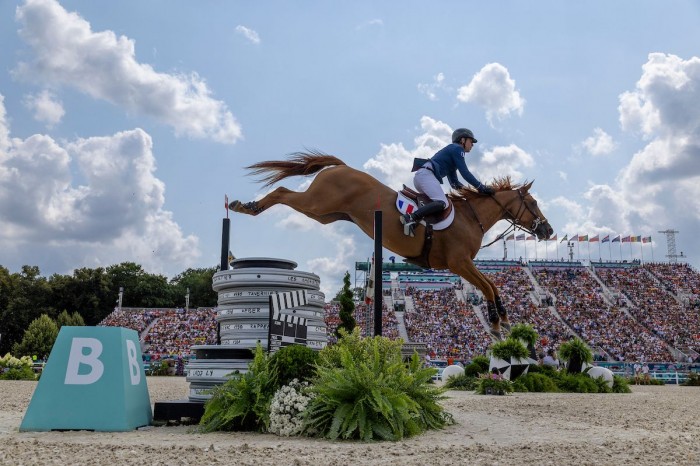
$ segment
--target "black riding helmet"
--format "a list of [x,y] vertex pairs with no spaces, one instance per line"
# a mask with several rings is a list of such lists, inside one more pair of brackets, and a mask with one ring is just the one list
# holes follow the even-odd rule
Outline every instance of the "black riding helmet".
[[478,141],[476,140],[472,131],[468,129],[464,128],[459,128],[454,131],[452,135],[452,139],[453,143],[457,143],[463,138],[471,138],[475,144]]

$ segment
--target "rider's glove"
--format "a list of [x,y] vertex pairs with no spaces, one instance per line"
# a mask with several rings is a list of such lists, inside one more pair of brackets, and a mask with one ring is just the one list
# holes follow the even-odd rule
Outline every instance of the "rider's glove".
[[489,186],[488,185],[480,184],[478,188],[479,193],[485,194],[492,195],[495,193],[495,190]]

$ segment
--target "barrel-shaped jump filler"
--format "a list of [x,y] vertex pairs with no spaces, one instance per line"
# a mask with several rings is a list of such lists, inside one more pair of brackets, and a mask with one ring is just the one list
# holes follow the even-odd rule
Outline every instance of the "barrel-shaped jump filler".
[[134,330],[117,327],[77,327],[63,326],[60,331],[21,424],[19,431],[81,430],[108,431],[128,431],[151,424],[152,414],[138,335]]

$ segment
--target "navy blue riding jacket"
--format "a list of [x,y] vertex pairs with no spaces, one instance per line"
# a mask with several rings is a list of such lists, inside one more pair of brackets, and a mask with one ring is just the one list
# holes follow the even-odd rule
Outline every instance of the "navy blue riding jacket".
[[482,185],[468,169],[465,161],[463,147],[456,143],[452,143],[437,152],[430,160],[433,167],[433,172],[441,185],[443,182],[443,177],[447,176],[450,186],[454,189],[458,189],[464,187],[457,177],[457,170],[467,182],[477,189]]

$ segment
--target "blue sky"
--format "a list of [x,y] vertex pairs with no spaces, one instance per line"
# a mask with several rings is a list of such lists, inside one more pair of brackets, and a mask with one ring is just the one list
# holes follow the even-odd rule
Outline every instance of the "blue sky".
[[[267,192],[243,168],[258,161],[280,159],[307,147],[331,153],[393,187],[411,183],[410,166],[414,156],[428,157],[444,145],[455,127],[471,128],[480,142],[467,157],[469,168],[483,181],[507,174],[517,181],[534,180],[533,192],[558,235],[652,235],[653,244],[614,246],[581,243],[573,253],[595,258],[665,260],[667,242],[659,230],[676,229],[676,249],[698,268],[700,249],[695,237],[700,219],[700,5],[693,1],[595,1],[577,2],[355,1],[245,2],[125,1],[115,2],[30,0],[0,2],[0,263],[14,272],[25,264],[38,265],[44,275],[131,261],[170,277],[190,267],[218,265],[224,197],[249,201]],[[231,248],[237,257],[279,257],[297,261],[299,269],[319,274],[326,294],[338,292],[344,272],[372,254],[372,241],[349,222],[322,226],[283,206],[255,218],[232,214]],[[564,243],[508,242],[509,256],[563,257]],[[502,257],[503,247],[497,244],[481,252],[479,258]],[[291,189],[303,189],[307,180],[292,178],[282,184]],[[488,233],[485,243],[506,227],[500,223]]]

